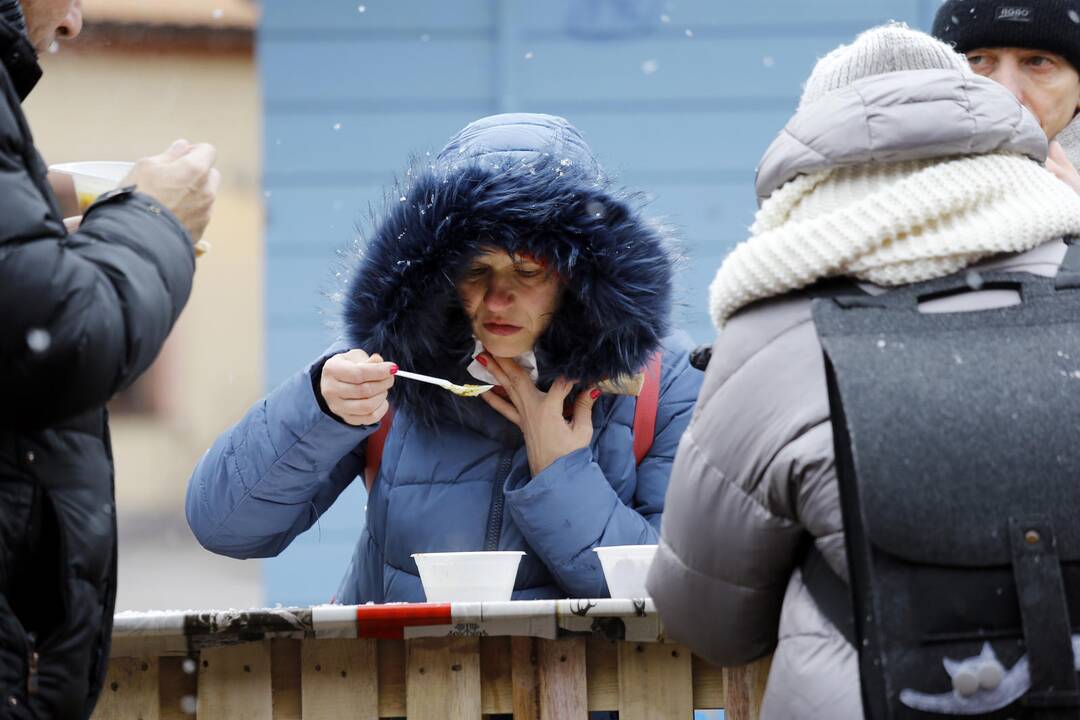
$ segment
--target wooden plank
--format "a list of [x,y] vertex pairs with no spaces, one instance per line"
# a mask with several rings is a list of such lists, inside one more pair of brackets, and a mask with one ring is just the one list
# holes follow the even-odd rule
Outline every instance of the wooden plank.
[[197,662],[194,658],[169,656],[159,658],[159,678],[160,716],[161,720],[191,720],[197,708]]
[[724,704],[726,720],[755,720],[759,717],[767,679],[771,662],[770,656],[744,666],[723,669],[724,685]]
[[583,718],[587,715],[586,644],[583,639],[549,640],[526,637],[513,637],[512,643],[513,711],[515,720],[560,720],[564,718]]
[[[431,33],[429,43],[415,37],[397,38],[392,36],[374,37],[361,42],[350,40],[339,42],[303,38],[297,41],[272,45],[273,52],[261,54],[262,75],[274,81],[262,85],[265,102],[272,103],[283,101],[385,101],[389,107],[403,98],[415,100],[457,100],[469,98],[484,101],[490,97],[494,67],[490,37],[482,35],[453,37]],[[392,72],[387,72],[385,58],[392,54],[398,59]],[[328,125],[324,132],[332,132]]]
[[[267,335],[265,341],[264,363],[266,380],[269,387],[275,387],[295,373],[297,368],[305,366],[303,358],[317,357],[321,350],[326,348],[331,340],[330,334],[319,328],[310,326],[310,318],[316,317],[315,310],[310,310],[308,327],[300,325],[285,326],[281,321],[267,320]],[[283,264],[285,260],[276,260],[273,264]],[[263,308],[268,310],[269,303]]]
[[586,641],[587,671],[587,688],[588,710],[593,711],[608,711],[617,710],[619,706],[618,647],[618,643],[594,635],[588,637]]
[[[274,257],[282,247],[293,257],[317,255],[327,259],[328,264],[343,247],[349,247],[348,240],[355,239],[357,223],[367,224],[364,208],[377,205],[391,189],[387,187],[392,181],[394,172],[388,172],[380,182],[350,182],[346,179],[317,187],[276,187],[268,191],[272,194],[266,201],[273,209],[273,223],[266,226],[266,257]],[[743,185],[743,199],[754,197],[753,189]],[[395,170],[399,171],[408,158],[399,156]]]
[[164,636],[122,636],[113,638],[110,647],[110,658],[131,657],[137,658],[171,656],[186,656],[188,652],[188,640],[180,634]]
[[[510,58],[510,73],[518,85],[518,99],[526,107],[545,107],[567,103],[611,104],[614,111],[625,111],[626,103],[635,102],[654,110],[666,100],[694,112],[704,108],[756,101],[772,103],[800,95],[800,83],[817,58],[851,37],[847,28],[837,28],[823,35],[786,37],[782,43],[763,43],[761,39],[724,36],[698,37],[689,43],[681,34],[666,41],[653,38],[632,39],[615,43],[586,43],[572,38],[538,41],[529,45],[532,58],[515,52]],[[697,69],[710,64],[720,67],[740,67],[725,83],[700,83]],[[578,70],[579,83],[559,83],[575,66]]]
[[95,710],[92,716],[93,720],[160,720],[159,679],[159,662],[157,658],[115,658],[110,661],[104,686]]
[[480,639],[481,695],[481,708],[483,714],[508,714],[514,711],[511,666],[511,637],[503,637],[484,637]]
[[512,689],[513,712],[515,720],[537,720],[540,716],[540,689],[538,639],[529,637],[512,637],[511,643]]
[[663,720],[668,718],[682,720],[693,716],[693,695],[691,653],[681,646],[667,643],[632,643],[624,642],[619,644],[618,651],[619,705],[620,720]]
[[[381,185],[391,185],[395,176],[405,172],[411,154],[424,147],[440,148],[455,133],[483,112],[484,102],[473,107],[434,110],[424,113],[393,111],[371,113],[342,107],[316,108],[302,114],[271,110],[263,117],[265,165],[276,190],[280,186],[294,183],[298,179],[291,173],[309,173],[318,176],[330,173],[347,178],[380,176],[375,180]],[[355,204],[349,208],[352,220],[363,218],[366,208]],[[354,159],[351,163],[340,157],[341,153],[351,153]],[[309,141],[301,140],[301,133],[309,133]],[[338,131],[332,128],[337,124],[342,125]],[[309,210],[309,214],[316,214],[318,210]],[[757,149],[758,156],[764,147]]]
[[[339,266],[335,264],[334,253],[318,253],[313,251],[306,257],[279,257],[275,252],[269,251],[267,257],[265,280],[269,287],[279,288],[283,296],[272,301],[268,297],[265,306],[268,322],[312,320],[332,304],[325,299],[325,293],[344,292],[346,288],[345,279],[336,277],[335,272]],[[325,334],[314,330],[310,336],[313,340],[302,343],[307,347],[315,340],[324,338]],[[313,561],[318,546],[310,546],[304,553]],[[290,360],[295,355],[290,352]]]
[[694,655],[692,659],[693,695],[695,709],[717,709],[725,707],[723,669],[718,666],[713,665]]
[[302,714],[300,677],[301,679],[301,641],[296,639],[276,638],[271,640],[271,668],[273,720],[301,720]]
[[481,705],[479,637],[447,637],[414,639],[406,642],[406,705],[408,720],[481,720]]
[[442,0],[411,0],[407,3],[369,2],[361,4],[322,2],[297,3],[291,2],[261,2],[262,17],[260,31],[284,31],[290,33],[316,33],[320,31],[339,33],[351,31],[359,33],[416,31],[417,36],[425,30],[440,32],[459,32],[463,30],[487,31],[493,22],[492,3],[488,0],[456,0],[452,4]]
[[[515,4],[520,33],[526,37],[537,32],[575,31],[579,36],[590,37],[585,31],[594,26],[603,30],[616,20],[630,24],[651,39],[661,36],[664,29],[671,29],[681,34],[684,28],[692,28],[700,32],[710,27],[730,28],[733,33],[770,36],[777,33],[776,25],[800,27],[823,23],[864,28],[894,19],[917,24],[919,3],[915,0],[863,0],[855,4],[847,0],[771,0],[767,3],[748,3],[739,6],[708,0],[681,0],[669,3],[576,2],[572,0],[549,0],[542,3],[522,2]],[[602,35],[595,39],[601,42],[605,39]]]
[[380,717],[402,717],[406,715],[406,657],[405,642],[401,640],[377,640],[377,647],[379,706]]
[[[609,159],[604,166],[621,180],[637,173],[636,184],[648,181],[647,190],[660,179],[685,181],[689,177],[706,181],[730,181],[736,172],[752,185],[753,171],[762,154],[793,114],[799,98],[794,94],[781,101],[760,106],[707,108],[692,112],[682,109],[664,109],[647,113],[617,112],[605,107],[576,108],[565,103],[552,104],[551,110],[569,114],[600,158]],[[299,116],[274,112],[265,115],[265,164],[274,193],[281,188],[366,181],[389,185],[394,175],[404,172],[410,151],[422,146],[439,147],[480,112],[471,108],[422,114],[398,112],[364,113],[317,109]],[[719,127],[741,140],[734,146],[708,134]],[[363,219],[363,205],[353,205],[353,219]],[[701,155],[724,151],[724,156],[710,159]],[[687,146],[691,139],[701,151],[697,152]],[[341,131],[331,130],[335,123],[342,123]],[[322,133],[333,135],[323,140]]]
[[313,639],[302,641],[301,659],[302,717],[306,720],[334,720],[345,716],[359,720],[379,720],[377,662],[377,645],[375,640],[363,639]]
[[198,674],[198,720],[265,720],[273,715],[272,698],[271,654],[269,640],[204,649],[200,656]]
[[[622,181],[633,182],[635,188],[650,191],[659,180],[684,181],[691,177],[702,182],[728,181],[744,173],[748,183],[763,153],[794,112],[798,99],[792,96],[788,105],[750,109],[689,112],[676,110],[652,113],[619,113],[597,109],[580,109],[572,113],[575,126],[585,133],[598,156],[609,160],[604,166]],[[739,139],[739,144],[726,146],[726,156],[709,162],[687,144],[693,139],[702,153],[717,152],[722,144],[716,137],[708,137],[710,127],[714,133],[719,126]],[[679,133],[672,133],[673,122],[679,127]],[[558,110],[557,104],[550,112]]]

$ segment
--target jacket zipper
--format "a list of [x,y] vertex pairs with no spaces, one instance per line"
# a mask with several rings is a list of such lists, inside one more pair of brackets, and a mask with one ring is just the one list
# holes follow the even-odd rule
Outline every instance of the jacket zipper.
[[27,692],[29,696],[35,695],[39,689],[38,676],[38,670],[39,654],[36,649],[36,637],[34,632],[27,633],[28,660]]
[[498,549],[501,533],[501,529],[504,511],[504,484],[511,468],[513,453],[509,451],[503,451],[501,456],[492,491],[492,498],[487,527],[485,546],[485,551],[494,551]]
[[[39,654],[36,648],[36,633],[30,630],[26,635],[27,669],[27,695],[32,696],[36,694],[39,688],[38,675],[38,668]],[[33,539],[38,538],[39,526],[42,522],[41,515],[44,512],[41,487],[36,487],[33,494],[31,509],[31,516],[27,531],[27,537]]]

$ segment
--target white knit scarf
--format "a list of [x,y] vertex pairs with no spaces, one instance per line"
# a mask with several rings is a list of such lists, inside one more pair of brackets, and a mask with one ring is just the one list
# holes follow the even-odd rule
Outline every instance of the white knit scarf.
[[710,288],[710,313],[718,330],[739,309],[753,302],[803,288],[823,278],[847,276],[885,286],[896,286],[946,276],[991,255],[1024,251],[1067,234],[1080,234],[1080,196],[1040,165],[1024,157],[1007,153],[891,164],[868,164],[797,177],[772,194],[759,210],[749,238],[727,255]]

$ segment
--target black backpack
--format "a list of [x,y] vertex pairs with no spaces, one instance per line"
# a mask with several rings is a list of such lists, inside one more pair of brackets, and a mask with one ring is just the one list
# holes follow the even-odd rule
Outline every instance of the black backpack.
[[[1080,718],[1080,685],[1077,678],[1080,632],[1080,250],[1070,237],[1067,256],[1056,279],[1021,273],[968,273],[894,290],[880,296],[832,291],[814,301],[813,316],[824,350],[851,585],[838,578],[817,550],[811,547],[802,568],[806,585],[823,613],[842,631],[858,652],[864,711],[871,720],[971,716],[990,718]],[[984,311],[940,314],[920,313],[919,302],[972,289],[1006,289],[1019,293],[1021,304]]]

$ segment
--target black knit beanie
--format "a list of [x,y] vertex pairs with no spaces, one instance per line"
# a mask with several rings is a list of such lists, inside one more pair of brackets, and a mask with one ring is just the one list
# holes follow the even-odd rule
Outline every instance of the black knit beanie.
[[1080,0],[946,0],[938,10],[933,24],[932,35],[952,45],[961,53],[978,48],[1013,47],[1043,50],[1060,55],[1080,72]]
[[19,0],[0,0],[0,19],[5,20],[20,32],[26,34],[26,29],[25,20]]

